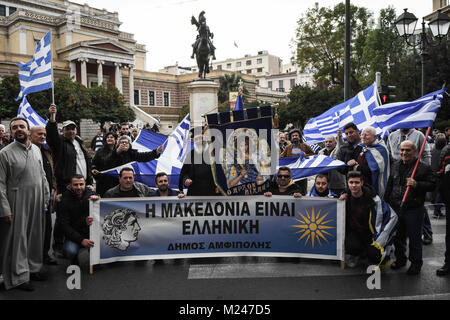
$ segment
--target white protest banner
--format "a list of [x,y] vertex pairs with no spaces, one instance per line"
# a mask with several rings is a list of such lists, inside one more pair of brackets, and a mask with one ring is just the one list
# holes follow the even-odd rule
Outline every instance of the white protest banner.
[[345,203],[339,200],[324,198],[277,196],[270,197],[258,196],[237,196],[232,198],[222,197],[192,197],[181,199],[174,197],[166,197],[107,199],[91,202],[91,214],[94,218],[90,238],[96,243],[90,252],[91,265],[122,261],[205,257],[252,256],[304,257],[322,259],[343,260],[345,215]]

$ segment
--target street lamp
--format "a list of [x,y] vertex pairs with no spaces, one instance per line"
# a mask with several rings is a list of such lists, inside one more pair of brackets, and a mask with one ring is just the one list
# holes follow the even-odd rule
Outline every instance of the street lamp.
[[432,32],[433,37],[439,40],[438,44],[432,42],[433,39],[429,40],[426,33],[424,17],[422,20],[422,29],[420,35],[420,39],[415,43],[411,43],[409,40],[414,34],[415,29],[418,19],[411,13],[404,9],[404,13],[399,16],[395,22],[397,30],[400,36],[404,38],[407,44],[414,47],[418,44],[420,46],[421,56],[422,78],[422,82],[421,86],[422,96],[426,93],[424,92],[425,80],[425,71],[424,64],[425,56],[428,55],[426,51],[427,47],[431,47],[439,45],[442,39],[447,35],[450,25],[450,18],[445,14],[438,10],[436,18],[435,18],[429,22],[429,26]]

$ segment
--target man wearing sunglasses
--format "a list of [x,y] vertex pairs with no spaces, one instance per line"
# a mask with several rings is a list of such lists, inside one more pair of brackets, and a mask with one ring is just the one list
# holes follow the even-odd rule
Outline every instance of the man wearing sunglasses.
[[292,179],[291,175],[291,171],[289,167],[280,167],[277,174],[275,183],[271,186],[270,191],[263,194],[268,197],[274,195],[292,195],[297,198],[302,196],[300,188]]

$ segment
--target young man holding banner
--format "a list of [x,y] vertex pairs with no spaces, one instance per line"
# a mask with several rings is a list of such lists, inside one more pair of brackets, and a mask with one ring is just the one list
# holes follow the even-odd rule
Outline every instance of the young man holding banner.
[[70,260],[72,264],[78,264],[78,258],[80,251],[94,247],[94,242],[89,239],[89,226],[93,223],[93,218],[89,216],[89,200],[98,200],[99,198],[90,188],[86,188],[86,183],[85,178],[81,175],[77,174],[72,177],[69,187],[62,195],[59,206],[61,214],[60,219],[61,226],[65,238],[63,248],[64,256]]
[[350,267],[355,267],[361,258],[367,258],[370,264],[377,265],[385,264],[389,259],[392,244],[398,220],[397,214],[376,194],[372,187],[365,185],[363,174],[358,171],[350,171],[347,176],[347,181],[350,192],[346,201],[345,240],[346,264]]

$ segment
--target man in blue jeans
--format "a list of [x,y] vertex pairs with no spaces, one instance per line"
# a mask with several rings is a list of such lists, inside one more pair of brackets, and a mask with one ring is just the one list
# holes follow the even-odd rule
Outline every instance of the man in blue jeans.
[[77,174],[72,177],[70,184],[67,189],[62,195],[60,204],[61,214],[61,225],[65,238],[63,249],[64,256],[68,259],[70,259],[72,264],[78,264],[78,255],[81,250],[90,248],[94,246],[94,242],[89,239],[89,226],[93,223],[93,218],[89,216],[89,200],[97,201],[99,198],[90,188],[86,188],[86,182],[83,176]]

